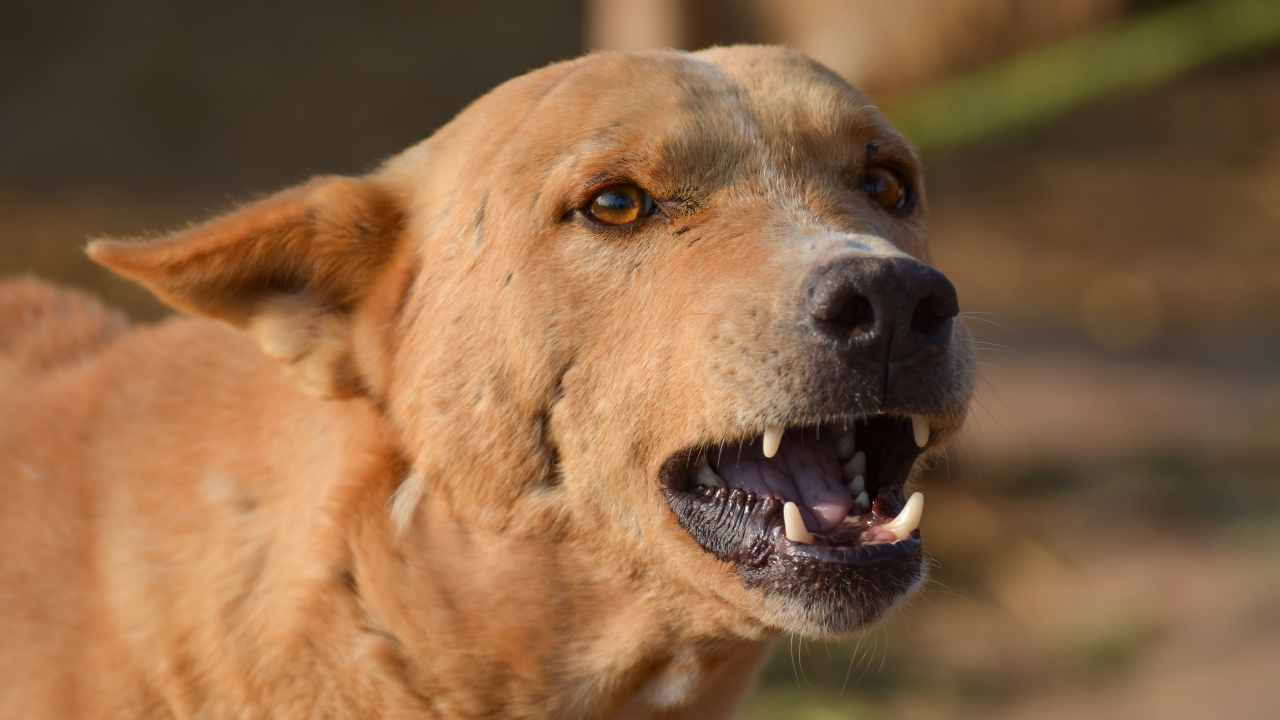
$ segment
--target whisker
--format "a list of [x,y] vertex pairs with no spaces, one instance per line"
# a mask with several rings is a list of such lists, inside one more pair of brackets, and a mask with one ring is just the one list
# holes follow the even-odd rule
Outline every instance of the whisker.
[[889,645],[888,630],[886,629],[881,632],[884,632],[885,640],[884,646],[880,658],[880,662],[877,668],[877,674],[883,673],[884,667],[889,651]]
[[801,636],[797,636],[797,659],[802,683],[806,685],[810,685],[812,684],[807,677],[803,663],[804,659],[804,647],[803,645],[805,637]]
[[1008,328],[999,322],[993,320],[987,316],[996,315],[993,313],[969,312],[962,312],[957,316],[966,320],[972,320],[984,323],[1002,330],[1007,330]]
[[841,695],[843,696],[847,690],[853,671],[855,664],[860,656],[863,642],[865,636],[859,635],[855,644],[850,654],[850,657],[843,683],[841,689]]
[[791,675],[797,685],[800,685],[800,670],[796,670],[796,648],[795,635],[787,635],[787,655],[791,657]]

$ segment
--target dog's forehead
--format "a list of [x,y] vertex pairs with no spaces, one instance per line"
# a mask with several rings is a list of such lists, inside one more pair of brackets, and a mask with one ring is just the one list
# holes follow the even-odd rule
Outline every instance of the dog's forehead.
[[553,89],[563,102],[576,109],[579,124],[596,128],[629,128],[635,133],[685,133],[700,128],[719,136],[737,137],[754,143],[767,142],[791,143],[808,138],[820,140],[879,134],[894,134],[884,117],[861,93],[831,71],[797,52],[771,47],[733,47],[692,53],[664,52],[609,53],[587,57]]
[[918,166],[913,151],[873,104],[836,74],[799,53],[778,47],[738,46],[691,53],[667,50],[599,53],[537,70],[503,84],[472,104],[437,134],[389,161],[383,172],[436,217],[458,202],[485,199],[494,207],[530,203],[538,217],[559,217],[585,199],[586,188],[600,181],[633,181],[655,195],[685,197],[697,204],[724,190],[742,198],[808,194],[807,183],[818,187],[863,164],[873,143],[876,157],[908,171]]
[[531,106],[522,123],[520,143],[535,149],[555,147],[558,153],[545,177],[557,176],[557,170],[577,178],[623,173],[661,185],[695,187],[706,192],[734,183],[745,188],[765,165],[793,173],[801,166],[846,166],[859,161],[872,141],[888,152],[912,157],[907,144],[864,96],[834,73],[797,52],[771,47],[732,47],[693,53],[658,51],[594,54],[565,67],[552,67],[526,78],[542,91],[525,95]]
[[643,109],[666,115],[688,115],[714,113],[749,113],[763,123],[805,123],[816,132],[839,133],[864,125],[886,125],[884,119],[860,92],[827,68],[794,51],[772,47],[732,47],[691,53],[660,51],[597,54],[580,59],[574,71],[565,75],[555,88],[563,98],[589,112],[582,120],[612,119]]

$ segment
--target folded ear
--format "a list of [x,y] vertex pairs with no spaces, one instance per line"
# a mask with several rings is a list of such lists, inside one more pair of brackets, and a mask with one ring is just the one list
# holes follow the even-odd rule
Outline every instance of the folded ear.
[[177,309],[225,321],[254,335],[266,354],[290,364],[304,388],[320,396],[343,397],[358,393],[362,388],[351,345],[352,317],[394,255],[402,234],[403,206],[395,194],[370,179],[323,177],[284,191],[187,230],[162,238],[137,241],[95,240],[86,248],[91,259],[137,282]]

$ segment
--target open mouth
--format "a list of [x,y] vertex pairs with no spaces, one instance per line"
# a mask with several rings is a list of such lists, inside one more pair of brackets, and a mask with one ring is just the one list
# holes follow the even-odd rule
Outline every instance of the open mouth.
[[927,417],[878,414],[810,425],[766,428],[764,434],[735,443],[697,446],[679,452],[664,463],[661,474],[668,500],[682,526],[706,549],[722,559],[748,567],[761,567],[780,558],[849,566],[878,564],[920,555],[919,525],[923,509],[923,496],[917,492],[906,498],[904,487],[916,459],[928,444],[931,429]]

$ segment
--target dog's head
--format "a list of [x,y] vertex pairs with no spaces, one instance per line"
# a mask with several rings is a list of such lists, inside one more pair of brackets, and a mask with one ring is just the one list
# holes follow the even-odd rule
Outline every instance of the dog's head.
[[[919,500],[906,501],[908,476],[963,422],[972,385],[972,359],[951,283],[926,263],[924,180],[912,149],[864,97],[832,73],[797,54],[773,48],[744,47],[685,53],[599,54],[532,73],[496,88],[436,134],[364,179],[319,179],[168,239],[142,244],[101,242],[90,247],[94,258],[147,285],[176,306],[244,326],[320,394],[371,397],[391,421],[412,470],[408,498],[428,492],[477,529],[547,539],[651,575],[692,606],[731,612],[760,626],[816,634],[849,631],[875,619],[920,582]],[[413,502],[400,502],[402,520],[412,523]]]

